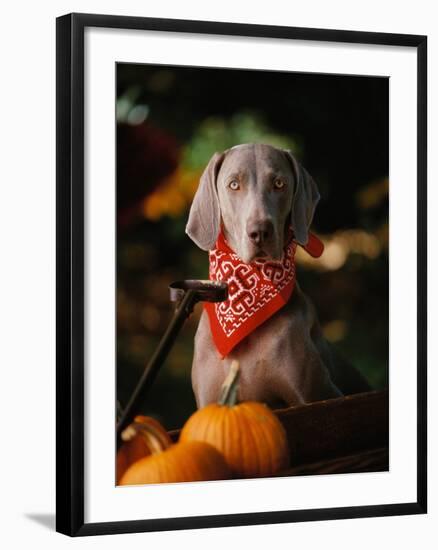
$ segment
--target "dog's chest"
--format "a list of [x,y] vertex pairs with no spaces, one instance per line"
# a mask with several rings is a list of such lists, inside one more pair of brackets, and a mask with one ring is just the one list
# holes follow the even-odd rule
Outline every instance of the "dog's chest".
[[[240,366],[239,399],[244,400],[254,400],[275,404],[283,397],[285,388],[294,389],[300,370],[300,362],[303,358],[302,348],[305,337],[303,331],[305,314],[303,305],[304,301],[298,288],[296,288],[290,301],[280,310],[258,327],[243,340],[223,359],[214,344],[207,314],[203,311],[195,340],[195,350],[192,374],[192,378],[199,407],[216,400],[233,359],[238,359]],[[288,402],[294,402],[293,391],[288,391]]]
[[245,338],[229,355],[237,358],[249,366],[256,361],[275,363],[285,351],[290,349],[291,342],[293,322],[285,306],[284,311],[277,312],[274,316],[266,321]]
[[278,313],[259,327],[234,349],[227,358],[227,362],[236,359],[238,360],[241,368],[240,390],[240,400],[256,399],[269,402],[278,394],[282,384],[290,379],[290,372],[293,368],[294,340],[292,333],[293,323],[287,311]]

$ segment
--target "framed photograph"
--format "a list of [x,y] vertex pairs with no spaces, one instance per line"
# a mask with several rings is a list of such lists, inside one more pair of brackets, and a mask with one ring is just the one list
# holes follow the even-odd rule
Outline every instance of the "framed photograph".
[[69,13],[57,19],[57,531],[73,536],[427,513],[426,368],[426,178],[427,40],[425,36]]

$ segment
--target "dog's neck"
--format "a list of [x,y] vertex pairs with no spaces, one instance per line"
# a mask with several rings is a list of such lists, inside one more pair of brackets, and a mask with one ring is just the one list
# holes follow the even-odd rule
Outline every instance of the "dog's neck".
[[239,257],[230,247],[222,233],[217,240],[215,249],[209,252],[210,267],[209,272],[210,280],[228,283],[228,299],[216,304],[204,302],[204,307],[208,313],[213,339],[217,349],[222,358],[226,357],[240,342],[286,304],[292,294],[295,284],[295,253],[297,245],[292,239],[285,248],[281,261],[272,261],[265,259],[257,259],[248,264],[242,261]]
[[[265,322],[288,302],[294,290],[296,281],[295,254],[297,244],[291,235],[284,249],[281,261],[272,261],[268,259],[257,259],[248,264],[242,261],[232,249],[221,230],[215,248],[209,252],[210,267],[209,274],[211,280],[224,282],[228,283],[228,297],[226,301],[215,304],[205,302],[204,306],[209,317],[213,340],[220,355],[224,358],[245,338],[259,326]],[[309,234],[308,243],[303,248],[314,257],[319,257],[323,250],[323,244],[314,234]]]

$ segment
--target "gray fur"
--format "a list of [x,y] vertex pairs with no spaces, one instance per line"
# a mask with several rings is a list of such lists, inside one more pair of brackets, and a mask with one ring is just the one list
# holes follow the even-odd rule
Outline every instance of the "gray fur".
[[[290,152],[260,144],[244,144],[212,157],[204,173],[192,205],[186,231],[196,244],[206,251],[214,247],[221,225],[230,246],[243,261],[248,263],[260,256],[280,260],[288,228],[292,224],[297,242],[307,244],[309,229],[319,197],[315,182],[296,160]],[[195,346],[192,370],[192,383],[198,407],[216,401],[232,360],[239,360],[241,369],[239,399],[263,401],[273,406],[300,404],[368,390],[369,386],[364,378],[350,365],[338,357],[324,338],[313,306],[297,284],[291,298],[287,304],[240,343],[223,361],[213,342],[207,315],[202,313],[195,339]],[[239,189],[233,191],[229,186],[231,181],[237,181]],[[281,189],[274,187],[277,181],[283,182]]]
[[287,156],[293,167],[296,184],[296,188],[292,204],[291,219],[291,224],[294,231],[296,241],[302,245],[306,245],[308,241],[308,232],[313,219],[316,207],[320,199],[320,195],[317,186],[313,179],[308,173],[296,160],[290,151],[286,151]]
[[213,248],[219,234],[220,222],[220,211],[216,187],[216,179],[224,154],[215,153],[210,160],[201,177],[199,186],[192,203],[186,228],[186,232],[195,243],[203,250],[209,250]]

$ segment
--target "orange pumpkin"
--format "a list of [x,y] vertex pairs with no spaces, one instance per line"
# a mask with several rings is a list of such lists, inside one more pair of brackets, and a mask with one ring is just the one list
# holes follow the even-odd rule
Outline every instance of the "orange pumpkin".
[[218,403],[210,404],[194,413],[188,420],[181,431],[180,441],[184,442],[196,440],[208,442],[221,452],[236,477],[263,477],[272,475],[287,467],[289,463],[289,454],[286,433],[281,423],[272,411],[262,403],[249,401],[236,404],[237,386],[239,367],[237,360],[231,364],[230,372],[222,388],[221,397]]
[[151,417],[139,415],[134,420],[122,433],[121,437],[124,442],[117,453],[117,483],[129,466],[140,459],[151,454],[165,450],[172,445],[172,441],[167,432],[158,421]]
[[222,455],[212,446],[204,442],[192,441],[183,443],[177,443],[162,452],[145,457],[131,465],[125,472],[120,481],[120,485],[185,482],[219,480],[231,478],[231,473]]

